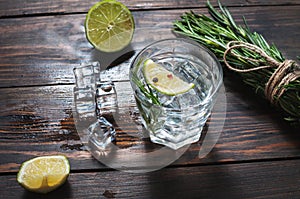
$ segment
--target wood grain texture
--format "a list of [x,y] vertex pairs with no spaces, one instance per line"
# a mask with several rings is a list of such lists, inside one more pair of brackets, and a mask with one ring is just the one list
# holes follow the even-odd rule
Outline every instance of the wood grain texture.
[[243,199],[264,198],[298,198],[300,192],[299,187],[300,179],[299,160],[292,160],[288,161],[279,161],[260,163],[252,163],[221,165],[215,165],[195,167],[169,168],[150,173],[140,174],[135,174],[116,171],[76,173],[72,173],[69,177],[67,182],[60,188],[46,195],[42,195],[31,193],[25,190],[17,184],[14,174],[4,176],[0,176],[0,188],[1,194],[6,196],[6,199],[10,199],[29,198],[33,199],[38,198],[56,198],[58,197],[66,199],[71,198],[165,198],[212,198],[216,199],[224,197],[234,199],[245,198]]
[[[1,89],[0,102],[0,156],[0,172],[16,172],[22,162],[36,156],[62,153],[70,158],[74,170],[97,169],[108,169],[93,159],[81,142],[74,123],[73,112],[73,85],[63,85],[59,86],[50,86]],[[203,164],[218,162],[231,162],[250,161],[267,159],[290,158],[300,157],[300,137],[297,133],[297,129],[292,128],[280,118],[280,114],[273,111],[260,99],[251,99],[251,92],[245,92],[245,88],[231,85],[235,81],[225,81],[227,104],[227,110],[225,124],[221,135],[212,153],[202,160],[198,158],[201,141],[190,146],[189,150],[172,165]],[[130,86],[128,82],[121,82],[116,84],[120,107],[119,119],[115,119],[117,134],[117,146],[135,151],[142,151],[145,145],[152,144],[138,136],[142,134],[142,128],[134,122],[129,112],[135,105]]]
[[[136,29],[132,45],[120,52],[108,55],[95,50],[90,45],[85,37],[83,24],[84,22],[84,15],[51,16],[26,18],[0,19],[0,28],[3,33],[0,37],[1,44],[0,49],[0,87],[30,86],[35,85],[64,84],[74,83],[72,68],[83,62],[94,61],[100,61],[103,70],[125,54],[133,51],[131,56],[124,58],[128,60],[115,64],[117,72],[123,77],[118,76],[123,80],[127,78],[122,74],[127,73],[129,63],[132,59],[133,55],[146,45],[154,41],[161,39],[175,37],[171,30],[173,21],[179,18],[181,14],[189,10],[169,10],[164,12],[158,11],[144,11],[134,12],[134,16],[136,20]],[[299,31],[300,23],[298,19],[300,11],[300,6],[294,6],[274,7],[261,7],[253,9],[252,7],[232,8],[231,10],[238,23],[241,23],[242,15],[245,16],[251,29],[263,34],[270,43],[274,42],[287,58],[294,59],[300,54],[300,35]],[[203,13],[208,13],[205,9],[196,10],[196,12]],[[284,39],[281,35],[285,35]]]
[[[98,2],[97,0],[91,1],[85,1],[79,0],[75,1],[67,0],[59,1],[61,0],[43,1],[42,0],[28,1],[16,0],[12,2],[4,0],[0,0],[0,17],[22,16],[31,15],[56,14],[63,14],[72,13],[87,12],[91,6]],[[197,8],[206,6],[206,1],[190,0],[179,1],[169,0],[156,1],[146,0],[139,0],[135,1],[127,0],[119,0],[124,4],[131,10],[150,9],[158,9],[191,8]],[[226,6],[261,6],[278,5],[276,6],[285,5],[299,5],[299,1],[295,0],[282,1],[280,0],[253,0],[249,1],[245,0],[227,0],[221,2]],[[211,0],[212,4],[216,5],[217,0]]]
[[[131,46],[118,53],[106,54],[95,50],[86,40],[83,27],[86,11],[97,1],[82,1],[58,0],[48,1],[34,0],[30,1],[16,0],[12,1],[0,0],[0,158],[0,198],[177,198],[299,198],[300,169],[300,139],[299,128],[289,126],[273,108],[263,100],[254,96],[252,91],[243,86],[233,74],[225,70],[224,81],[226,92],[226,103],[221,102],[226,108],[226,118],[220,138],[211,152],[204,158],[199,159],[199,150],[202,146],[203,136],[200,141],[194,144],[178,159],[166,168],[155,172],[139,174],[127,173],[110,168],[94,159],[82,143],[76,128],[73,111],[73,93],[74,81],[73,68],[83,62],[100,60],[102,73],[101,77],[111,76],[117,87],[119,107],[118,120],[113,120],[117,133],[115,144],[122,149],[137,152],[150,151],[160,148],[144,137],[128,80],[128,69],[134,55],[149,43],[161,39],[176,37],[172,32],[172,22],[191,9],[198,13],[206,14],[205,1],[191,0],[180,1],[168,0],[159,1],[143,0],[120,0],[133,11],[136,24],[135,34]],[[287,58],[293,59],[300,54],[300,23],[299,19],[300,5],[299,0],[229,0],[223,2],[229,9],[238,24],[242,24],[242,16],[245,16],[251,29],[263,34],[270,43],[275,43]],[[53,154],[62,154],[67,156],[71,164],[71,174],[66,184],[57,190],[47,195],[40,195],[28,192],[18,185],[16,176],[22,162],[34,157]],[[203,134],[207,133],[207,129],[216,121],[210,119],[205,127]],[[220,110],[216,110],[216,120],[222,121]],[[132,167],[136,168],[139,162],[132,162]]]

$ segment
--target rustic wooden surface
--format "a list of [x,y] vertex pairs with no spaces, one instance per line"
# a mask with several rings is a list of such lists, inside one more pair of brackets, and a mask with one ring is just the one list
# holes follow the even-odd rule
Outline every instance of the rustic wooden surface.
[[[173,21],[179,18],[181,14],[192,9],[196,12],[207,13],[204,1],[189,0],[183,1],[164,0],[160,1],[131,1],[127,0],[121,1],[133,11],[136,25],[135,35],[131,47],[125,50],[134,52],[114,63],[107,61],[121,55],[117,53],[108,55],[94,50],[85,38],[83,25],[86,12],[97,1],[57,1],[25,1],[21,0],[11,1],[0,0],[0,139],[0,198],[144,198],[300,198],[300,192],[300,139],[299,128],[290,126],[281,118],[280,114],[246,88],[231,74],[225,71],[224,82],[226,90],[227,104],[226,120],[221,136],[213,150],[204,158],[198,159],[199,144],[192,145],[176,162],[161,170],[143,174],[124,173],[107,167],[94,159],[82,144],[76,130],[72,111],[74,78],[72,69],[84,61],[101,61],[103,70],[113,65],[109,72],[113,74],[116,85],[122,88],[118,94],[122,98],[128,97],[128,68],[134,54],[147,44],[159,39],[175,37],[171,30]],[[296,0],[282,1],[278,0],[268,1],[255,1],[231,0],[224,3],[230,10],[238,23],[242,23],[242,16],[245,16],[251,29],[263,34],[269,42],[274,42],[287,58],[294,59],[300,54],[300,2]],[[68,182],[61,188],[45,196],[41,196],[26,191],[16,183],[16,175],[22,162],[33,157],[58,153],[66,155],[70,159],[72,169]],[[130,148],[130,141],[125,133],[129,127],[125,122],[119,124],[119,144]],[[124,104],[124,109],[130,105]]]

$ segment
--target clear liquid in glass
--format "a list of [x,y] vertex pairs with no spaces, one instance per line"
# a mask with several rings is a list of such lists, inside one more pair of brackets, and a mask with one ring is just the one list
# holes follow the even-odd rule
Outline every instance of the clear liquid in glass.
[[[208,66],[203,62],[195,57],[189,56],[185,57],[172,55],[172,57],[165,56],[153,60],[185,81],[189,83],[194,83],[195,86],[187,92],[179,95],[171,96],[165,95],[147,86],[158,98],[161,105],[153,105],[150,99],[145,96],[142,92],[136,92],[135,95],[137,103],[143,119],[143,124],[149,131],[151,141],[157,143],[162,144],[174,149],[177,149],[185,145],[198,141],[201,135],[202,128],[210,114],[214,98],[211,98],[211,93],[215,90],[212,75]],[[137,76],[145,86],[147,84],[143,76],[141,67],[137,72]]]

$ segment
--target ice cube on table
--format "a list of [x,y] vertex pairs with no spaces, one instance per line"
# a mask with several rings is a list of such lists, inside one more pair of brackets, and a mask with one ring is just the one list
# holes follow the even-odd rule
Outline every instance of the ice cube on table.
[[93,90],[89,89],[76,89],[75,87],[74,91],[74,95],[75,107],[76,111],[78,114],[79,118],[83,119],[86,118],[95,117],[95,96]]
[[118,105],[117,100],[117,96],[114,84],[111,82],[101,82],[101,83],[97,85],[96,94],[96,98],[97,112],[100,116],[116,112],[117,107]]

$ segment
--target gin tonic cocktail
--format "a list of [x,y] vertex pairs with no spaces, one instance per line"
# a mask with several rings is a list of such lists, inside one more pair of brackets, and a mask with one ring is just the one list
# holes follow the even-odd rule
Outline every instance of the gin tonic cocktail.
[[198,44],[188,40],[182,39],[167,39],[151,44],[141,51],[134,60],[130,69],[130,77],[131,85],[134,91],[136,102],[143,120],[143,124],[148,131],[152,142],[165,145],[173,149],[177,149],[185,145],[198,141],[201,135],[202,129],[210,114],[223,78],[221,66],[215,56],[205,48]]

